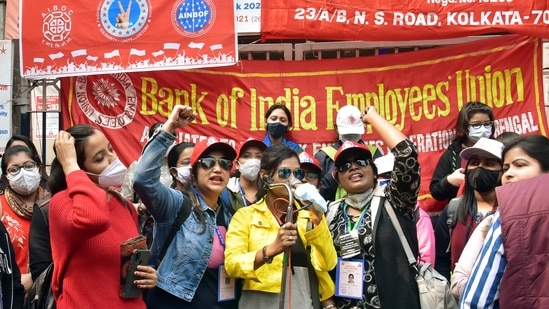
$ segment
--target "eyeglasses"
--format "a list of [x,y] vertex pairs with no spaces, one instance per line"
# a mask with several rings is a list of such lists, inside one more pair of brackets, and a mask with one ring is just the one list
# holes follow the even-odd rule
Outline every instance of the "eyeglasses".
[[284,167],[277,170],[278,177],[281,179],[285,179],[289,178],[292,173],[296,179],[301,180],[305,177],[305,172],[303,169],[299,168],[292,170],[289,168]]
[[208,170],[213,168],[217,162],[222,169],[229,171],[231,170],[233,164],[232,161],[224,158],[207,157],[203,157],[198,160],[198,161],[201,165],[202,168]]
[[37,165],[34,161],[26,161],[28,162],[24,162],[23,165],[13,165],[8,168],[7,168],[6,172],[13,176],[14,176],[18,174],[22,168],[28,171],[31,171],[38,166]]
[[317,180],[319,178],[319,174],[314,172],[305,172],[305,179],[309,180],[309,181],[313,180]]
[[337,170],[342,173],[346,172],[347,171],[351,168],[353,163],[357,166],[360,167],[365,167],[371,164],[369,160],[357,159],[353,159],[352,161],[348,161],[337,167]]
[[492,128],[494,122],[492,121],[486,121],[484,122],[472,122],[468,124],[473,128],[476,129],[482,128],[480,127],[483,126],[486,128]]

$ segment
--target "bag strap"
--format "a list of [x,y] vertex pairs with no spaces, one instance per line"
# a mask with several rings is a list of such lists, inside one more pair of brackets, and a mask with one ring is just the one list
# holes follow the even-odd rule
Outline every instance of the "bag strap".
[[449,253],[451,249],[452,237],[452,232],[456,225],[457,221],[457,212],[459,207],[460,199],[462,197],[459,197],[451,199],[447,207],[447,218],[446,223],[448,227],[449,231],[449,240],[448,246],[445,253]]
[[404,234],[393,208],[385,197],[382,197],[381,199],[387,212],[394,227],[399,237],[399,239],[406,254],[409,263],[412,267],[416,268],[417,263],[416,259],[413,254],[410,246]]
[[191,212],[192,208],[189,196],[183,195],[183,201],[182,206],[178,212],[177,216],[175,220],[172,225],[170,232],[167,237],[163,245],[159,255],[157,259],[157,268],[161,262],[165,255],[168,248],[181,226],[189,216]]

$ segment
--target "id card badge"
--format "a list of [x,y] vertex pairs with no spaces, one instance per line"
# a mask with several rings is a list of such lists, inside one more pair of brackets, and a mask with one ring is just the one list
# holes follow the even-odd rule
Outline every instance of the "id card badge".
[[224,263],[221,263],[218,268],[219,273],[218,278],[219,278],[218,283],[218,302],[232,300],[236,299],[236,287],[235,283],[236,279],[228,276],[224,267]]
[[351,260],[345,260],[339,257],[336,270],[336,283],[335,296],[340,297],[358,299],[362,299],[363,293],[363,283],[364,261],[355,259]]
[[357,256],[361,251],[359,239],[357,230],[354,230],[347,233],[339,236],[340,250],[341,257],[344,259],[348,259]]

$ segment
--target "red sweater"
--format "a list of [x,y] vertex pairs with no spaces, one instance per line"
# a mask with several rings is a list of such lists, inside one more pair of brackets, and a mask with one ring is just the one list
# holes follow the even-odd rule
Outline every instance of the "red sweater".
[[93,183],[83,171],[75,171],[66,176],[68,189],[59,192],[53,196],[50,203],[49,218],[52,252],[54,264],[53,283],[53,290],[58,309],[75,308],[144,309],[145,304],[142,298],[125,300],[119,296],[120,278],[120,244],[124,241],[138,235],[137,226],[137,214],[133,207],[128,208],[114,196],[107,196],[106,191]]

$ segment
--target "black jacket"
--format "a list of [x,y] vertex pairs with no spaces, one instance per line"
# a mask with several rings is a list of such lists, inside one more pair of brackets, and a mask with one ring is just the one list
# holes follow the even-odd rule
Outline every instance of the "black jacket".
[[454,140],[440,158],[434,171],[430,184],[430,191],[433,198],[440,201],[449,200],[456,197],[459,188],[452,185],[448,182],[446,177],[457,169],[461,167],[461,162],[460,153],[462,149],[461,140]]
[[23,285],[21,283],[21,274],[16,262],[14,254],[14,250],[5,226],[0,222],[0,260],[1,258],[0,268],[1,288],[3,308],[6,309],[19,309],[23,307],[24,291]]
[[31,220],[31,226],[29,234],[29,265],[33,282],[53,261],[51,250],[48,222],[49,202],[43,206],[34,205],[33,214]]

